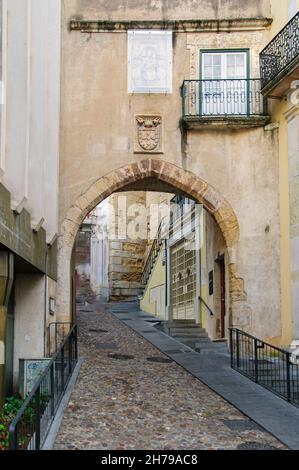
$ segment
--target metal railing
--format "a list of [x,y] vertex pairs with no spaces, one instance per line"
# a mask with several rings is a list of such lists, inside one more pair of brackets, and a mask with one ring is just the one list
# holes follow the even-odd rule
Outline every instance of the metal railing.
[[45,441],[50,428],[70,378],[77,363],[78,354],[77,345],[77,326],[74,325],[45,370],[40,378],[35,385],[12,422],[9,429],[9,450],[40,450]]
[[161,222],[158,228],[157,234],[154,240],[152,245],[148,256],[145,263],[141,279],[141,285],[144,290],[146,286],[150,276],[155,264],[157,258],[160,252],[163,245],[163,241],[162,234],[163,223]]
[[199,300],[205,307],[208,311],[211,316],[214,316],[214,312],[212,310],[209,306],[201,296],[198,297]]
[[192,116],[208,117],[209,116],[221,117],[234,116],[256,116],[267,115],[267,99],[261,94],[261,79],[220,79],[218,80],[185,80],[182,85],[183,117]]
[[299,361],[288,351],[278,347],[269,344],[236,328],[230,328],[230,335],[231,367],[260,385],[268,389],[272,392],[296,406],[299,406]]
[[63,342],[66,337],[69,333],[73,325],[71,322],[53,322],[48,325],[47,330],[47,339],[46,354],[48,358],[55,354],[59,347]]
[[269,84],[274,78],[278,78],[285,73],[292,70],[293,63],[299,56],[299,11],[276,36],[271,41],[260,54],[260,64],[261,72],[262,88]]

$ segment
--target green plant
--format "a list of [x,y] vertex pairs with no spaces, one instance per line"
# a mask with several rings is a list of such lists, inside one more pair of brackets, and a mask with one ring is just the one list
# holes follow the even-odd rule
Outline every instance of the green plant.
[[7,398],[5,403],[3,407],[4,413],[7,415],[16,415],[23,403],[23,400],[20,399],[16,397],[10,397],[8,398]]
[[8,397],[6,400],[2,410],[0,410],[0,450],[7,450],[9,446],[9,428],[10,424],[21,407],[24,401],[17,397]]
[[5,450],[8,448],[9,444],[9,421],[5,415],[4,413],[0,413],[0,452],[1,450]]
[[[2,412],[0,409],[0,450],[7,450],[9,446],[9,427],[14,418],[22,406],[25,401],[17,397],[13,396],[7,398],[3,407]],[[33,398],[23,414],[21,419],[24,424],[28,424],[32,423],[35,415],[35,398]],[[45,411],[48,405],[49,401],[51,397],[46,394],[41,394],[40,399],[40,407],[41,415]],[[29,436],[28,435],[24,441],[20,442],[22,447],[24,443],[24,448],[26,448],[26,444]]]

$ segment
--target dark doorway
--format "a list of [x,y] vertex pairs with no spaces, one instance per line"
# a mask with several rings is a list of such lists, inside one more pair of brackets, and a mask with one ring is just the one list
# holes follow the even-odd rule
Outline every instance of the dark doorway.
[[224,255],[220,255],[216,260],[217,263],[219,268],[220,284],[220,332],[221,338],[225,338],[226,334],[225,333],[225,324],[226,302],[225,303],[226,296],[225,275],[225,264]]
[[13,373],[14,351],[14,315],[15,305],[14,288],[12,290],[9,301],[7,313],[6,330],[6,352],[5,375],[5,394],[7,397],[13,395]]

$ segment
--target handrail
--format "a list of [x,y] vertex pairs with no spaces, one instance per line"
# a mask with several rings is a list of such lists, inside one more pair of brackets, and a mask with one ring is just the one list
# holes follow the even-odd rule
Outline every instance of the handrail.
[[208,310],[211,316],[214,316],[214,313],[205,301],[200,295],[198,298],[204,305]]
[[262,343],[266,346],[270,347],[277,350],[278,351],[284,353],[289,353],[289,351],[278,346],[275,346],[256,337],[242,330],[235,327],[229,327],[229,330],[233,331],[237,331],[243,335],[254,340],[256,340]]
[[244,77],[246,78],[233,78],[223,79],[225,78],[217,79],[185,79],[183,80],[183,84],[186,82],[226,82],[226,81],[230,82],[234,82],[234,81],[238,82],[247,81],[258,81],[261,79],[259,78],[248,78]]
[[[35,434],[35,442],[34,449],[39,450],[42,444],[41,435],[41,420],[50,406],[50,419],[47,412],[48,426],[54,417],[64,392],[65,388],[77,362],[78,357],[77,340],[77,325],[74,325],[37,381],[10,425],[9,432],[10,450],[19,450],[18,431],[18,426],[21,425],[27,430],[22,438],[26,442],[22,444],[28,446]],[[21,421],[32,408],[34,411],[34,421],[25,424]],[[41,405],[42,393],[44,393],[47,401],[44,404],[45,410]],[[65,378],[65,365],[68,364],[67,375]],[[59,380],[57,377],[57,372],[59,375]],[[29,428],[29,432],[27,429],[27,424]]]
[[[67,335],[70,331],[74,323],[70,322],[52,322],[48,324],[47,331],[47,349],[46,353],[48,356],[52,356],[52,354],[56,352],[59,346],[64,340]],[[53,351],[51,346],[54,341],[53,347],[54,345]],[[54,333],[53,335],[51,334],[53,329],[54,327]],[[68,331],[67,332],[64,330],[68,329]]]
[[237,328],[229,328],[230,336],[231,368],[237,371],[243,375],[294,405],[299,407],[299,363],[298,358],[293,356],[291,352],[278,346],[274,346],[256,337]]
[[163,243],[161,237],[163,221],[161,221],[158,228],[156,237],[155,238],[152,245],[147,258],[144,264],[143,275],[142,274],[141,284],[145,287],[146,284],[150,276],[153,266],[154,261],[153,260],[153,256],[157,257],[159,254]]

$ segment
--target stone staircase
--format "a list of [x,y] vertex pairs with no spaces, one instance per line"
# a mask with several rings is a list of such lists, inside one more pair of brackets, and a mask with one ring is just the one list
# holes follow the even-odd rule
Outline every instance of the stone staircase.
[[212,341],[208,336],[206,330],[196,323],[195,320],[175,320],[170,322],[161,322],[159,328],[167,334],[183,344],[200,353],[206,354],[221,353],[228,354],[227,342],[226,340],[220,341]]

